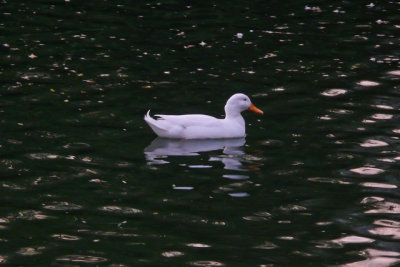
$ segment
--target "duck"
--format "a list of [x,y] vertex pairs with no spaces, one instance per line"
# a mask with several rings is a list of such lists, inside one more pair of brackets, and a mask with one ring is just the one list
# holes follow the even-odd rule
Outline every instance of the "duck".
[[207,115],[199,114],[173,115],[163,115],[159,114],[153,115],[159,119],[154,119],[150,114],[150,109],[143,118],[157,136],[162,138],[177,139],[218,139],[241,138],[246,136],[245,127],[245,121],[241,114],[243,111],[248,110],[259,114],[263,114],[263,111],[259,109],[253,104],[248,96],[242,93],[236,93],[227,100],[225,107],[225,118],[221,119]]

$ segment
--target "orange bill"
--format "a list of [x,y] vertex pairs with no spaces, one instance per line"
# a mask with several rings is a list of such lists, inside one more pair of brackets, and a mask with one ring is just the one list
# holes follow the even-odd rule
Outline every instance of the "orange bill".
[[248,109],[248,110],[259,114],[263,114],[263,111],[259,109],[255,106],[252,104],[251,105]]

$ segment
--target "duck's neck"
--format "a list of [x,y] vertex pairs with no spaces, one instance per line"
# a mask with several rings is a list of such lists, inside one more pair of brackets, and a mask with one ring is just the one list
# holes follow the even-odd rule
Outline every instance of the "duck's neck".
[[225,108],[225,119],[232,120],[230,119],[237,120],[241,120],[245,121],[244,120],[242,116],[241,113],[237,108],[226,105]]

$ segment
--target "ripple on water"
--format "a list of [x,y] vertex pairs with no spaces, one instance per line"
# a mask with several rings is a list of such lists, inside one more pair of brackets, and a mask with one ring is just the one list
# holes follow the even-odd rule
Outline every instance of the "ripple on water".
[[371,140],[367,140],[359,145],[362,147],[377,147],[388,146],[388,143],[387,143],[383,141],[376,140],[370,139]]
[[[260,141],[259,144],[264,146],[274,148],[281,147],[285,144],[281,141],[277,140],[263,140],[265,141]],[[256,160],[260,160],[260,158],[256,158]]]
[[187,186],[180,186],[172,185],[172,188],[175,190],[193,190],[194,188],[195,187]]
[[395,71],[391,71],[387,72],[387,74],[396,76],[400,76],[400,70],[393,70]]
[[30,159],[42,160],[47,159],[56,159],[60,158],[60,156],[55,154],[47,153],[31,153],[27,155]]
[[238,198],[249,197],[250,195],[248,193],[244,192],[238,192],[236,193],[230,193],[228,194],[232,197]]
[[212,168],[212,166],[210,165],[190,165],[187,167],[195,169],[201,168],[199,169],[206,168]]
[[358,168],[350,169],[350,171],[358,174],[371,175],[376,175],[384,172],[384,170],[378,168],[372,167],[360,167]]
[[347,267],[356,267],[375,266],[383,267],[390,266],[394,266],[394,264],[396,264],[400,262],[400,259],[391,257],[383,256],[385,257],[372,257],[368,259],[361,261],[354,262],[342,265],[340,266]]
[[371,106],[379,109],[389,110],[393,110],[394,108],[392,106],[384,105],[373,105]]
[[360,203],[363,204],[371,204],[379,202],[384,201],[384,198],[380,197],[372,196],[368,197],[366,197],[362,199]]
[[47,205],[44,206],[45,209],[60,211],[77,210],[82,209],[82,206],[75,204],[67,202],[54,202],[53,204]]
[[18,254],[25,256],[29,256],[38,255],[42,253],[41,251],[45,249],[45,247],[39,247],[35,248],[31,247],[23,247],[25,248],[21,248],[17,251],[17,255]]
[[204,266],[208,267],[211,266],[209,267],[216,266],[224,266],[224,264],[220,262],[214,261],[193,261],[188,263],[191,265],[196,266]]
[[230,192],[241,189],[249,187],[249,186],[253,184],[247,180],[245,180],[241,182],[237,182],[222,186],[219,187],[218,190],[217,190],[212,191],[216,193],[225,192]]
[[361,183],[361,186],[366,187],[378,188],[389,189],[393,189],[397,188],[397,186],[392,184],[377,183],[371,182],[364,182],[366,183]]
[[365,211],[365,213],[370,214],[380,214],[378,213],[387,214],[400,214],[400,204],[392,202],[382,200],[374,203],[372,203],[373,209],[372,209]]
[[340,180],[336,178],[317,177],[316,177],[312,177],[307,179],[307,180],[313,182],[325,183],[336,184],[342,184],[347,185],[352,183],[349,182],[345,182],[347,181]]
[[9,219],[15,218],[13,219],[31,220],[42,220],[54,218],[54,217],[46,215],[40,211],[32,210],[23,210],[25,211],[21,211],[14,215],[9,217]]
[[27,188],[13,183],[9,183],[5,182],[0,184],[1,187],[13,190],[24,190]]
[[264,221],[268,220],[268,218],[259,216],[244,216],[243,219],[247,221],[252,221],[256,222],[260,221]]
[[207,248],[211,247],[210,245],[201,243],[189,243],[185,245],[189,247],[203,248]]
[[380,236],[383,236],[387,238],[389,237],[392,239],[399,240],[400,238],[400,230],[399,228],[385,227],[378,227],[371,229],[368,231],[372,234]]
[[80,240],[81,238],[77,236],[70,235],[64,234],[54,234],[50,236],[56,239],[67,241],[73,241]]
[[284,240],[289,240],[287,241],[291,240],[295,240],[295,237],[291,236],[280,236],[276,237],[277,239]]
[[396,240],[400,239],[400,222],[398,221],[384,219],[380,219],[375,221],[374,220],[374,225],[378,226],[377,227],[370,229],[369,232],[376,235],[383,236],[386,238],[390,237],[391,238]]
[[348,114],[352,114],[353,112],[353,111],[346,109],[329,109],[328,111],[332,113],[344,115]]
[[308,208],[299,205],[289,204],[290,205],[283,206],[282,205],[279,209],[286,212],[299,211],[306,211],[307,209]]
[[[116,237],[129,237],[129,238],[141,236],[139,234],[133,233],[124,232],[108,231],[94,231],[90,233],[94,234],[92,235],[102,236],[111,237],[109,236]],[[117,224],[120,226],[124,223],[128,222],[127,221],[121,222],[123,223]]]
[[373,114],[371,117],[371,118],[379,120],[388,120],[393,118],[393,115],[391,114]]
[[164,257],[170,258],[173,257],[183,256],[184,254],[183,252],[177,251],[166,251],[164,252],[163,252],[160,254]]
[[104,207],[100,207],[99,210],[113,213],[118,214],[123,214],[127,215],[132,214],[139,214],[144,212],[142,210],[129,207],[110,206],[102,206]]
[[357,85],[365,87],[370,87],[377,86],[380,84],[377,82],[365,80],[358,82]]
[[385,219],[379,219],[375,221],[374,222],[375,225],[388,227],[395,228],[399,228],[400,230],[400,221],[391,220]]
[[108,261],[108,259],[103,257],[94,256],[86,255],[66,255],[56,259],[57,261],[62,262],[82,263],[102,263]]
[[371,243],[375,241],[374,239],[359,236],[351,235],[350,236],[346,236],[341,238],[332,240],[332,242],[342,245],[349,244],[356,244]]
[[397,161],[395,159],[385,158],[379,158],[376,160],[383,162],[387,162],[392,163]]
[[264,221],[268,220],[273,216],[270,213],[261,211],[262,212],[255,212],[254,215],[246,216],[243,217],[244,220],[251,221]]
[[264,243],[253,247],[257,249],[262,249],[266,250],[275,249],[279,247],[280,246],[278,246],[275,244],[271,242],[265,241],[264,242]]
[[343,246],[343,245],[338,243],[327,240],[322,240],[320,241],[314,241],[316,249],[317,248],[327,249],[336,248],[342,248]]
[[328,120],[332,120],[332,117],[328,115],[322,115],[324,116],[319,116],[318,119],[322,120],[326,120],[324,121]]
[[74,149],[89,148],[90,146],[89,144],[81,142],[76,142],[72,143],[67,143],[66,145],[62,146],[67,149]]
[[226,178],[234,180],[240,180],[247,179],[250,177],[246,175],[230,174],[226,174],[222,176],[225,178]]
[[321,93],[321,95],[329,97],[333,97],[345,94],[347,93],[347,90],[343,89],[329,89]]
[[400,256],[400,252],[390,251],[385,251],[374,249],[366,249],[363,254],[365,254],[371,257],[376,257],[380,256],[389,257],[395,257]]

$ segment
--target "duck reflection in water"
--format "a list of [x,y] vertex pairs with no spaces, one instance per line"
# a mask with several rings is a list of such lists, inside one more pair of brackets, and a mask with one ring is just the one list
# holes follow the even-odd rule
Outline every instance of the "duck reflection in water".
[[200,155],[199,152],[205,152],[222,150],[221,155],[213,156],[210,157],[209,161],[219,161],[223,163],[225,169],[234,170],[245,170],[243,167],[244,156],[246,155],[243,149],[245,142],[245,138],[223,139],[206,139],[202,140],[198,139],[180,140],[173,139],[155,138],[149,146],[145,148],[144,153],[149,165],[156,164],[165,164],[169,163],[166,159],[170,156],[196,156]]

